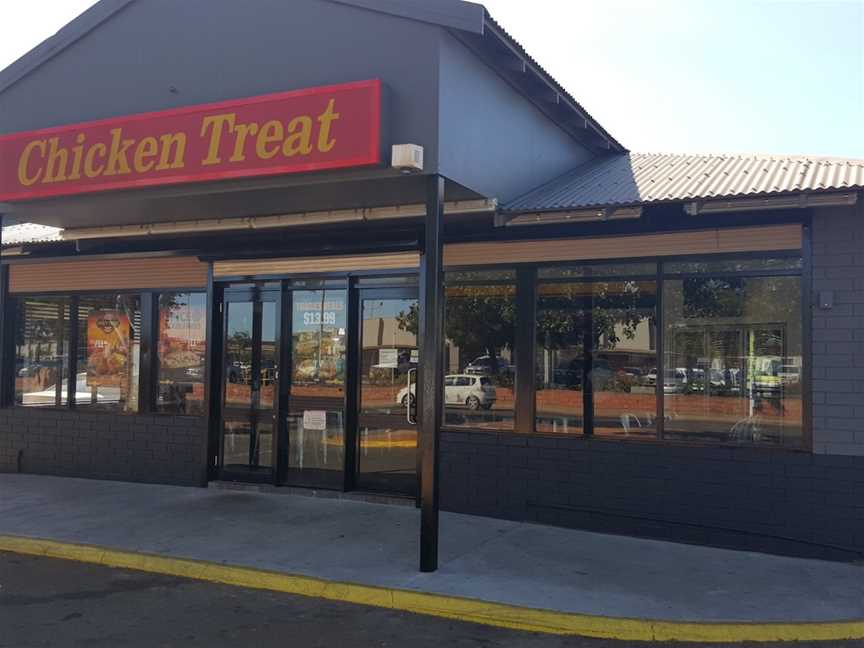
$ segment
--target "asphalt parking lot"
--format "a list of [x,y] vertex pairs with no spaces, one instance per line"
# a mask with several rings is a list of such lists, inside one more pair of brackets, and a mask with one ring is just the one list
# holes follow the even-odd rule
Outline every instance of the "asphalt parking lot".
[[[0,553],[0,648],[87,647],[167,648],[196,646],[243,648],[398,648],[441,648],[499,647],[506,648],[642,648],[662,646],[686,648],[694,644],[648,644],[532,634],[381,609],[263,591],[240,588],[53,559]],[[796,648],[852,648],[860,643],[852,642],[784,644]]]

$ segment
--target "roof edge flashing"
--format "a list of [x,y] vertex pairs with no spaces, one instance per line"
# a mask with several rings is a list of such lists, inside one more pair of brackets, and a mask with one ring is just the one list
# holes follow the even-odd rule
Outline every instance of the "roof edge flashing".
[[400,17],[476,34],[484,34],[486,11],[482,5],[461,0],[324,0],[331,3],[345,5]]

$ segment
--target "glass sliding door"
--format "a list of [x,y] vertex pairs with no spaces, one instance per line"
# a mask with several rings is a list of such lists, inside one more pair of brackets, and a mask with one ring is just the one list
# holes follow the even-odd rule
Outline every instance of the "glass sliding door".
[[348,314],[348,294],[345,282],[321,281],[299,281],[292,284],[291,297],[291,361],[290,394],[287,418],[288,450],[284,480],[287,484],[341,489],[344,485],[345,453],[345,409],[347,362]]
[[223,479],[243,481],[272,481],[275,455],[276,397],[278,392],[280,291],[255,287],[236,290],[226,289],[223,307],[223,329],[224,333],[221,438],[221,475]]
[[362,290],[360,294],[360,338],[358,438],[356,485],[360,490],[376,490],[414,495],[417,489],[416,377],[419,358],[417,341],[418,301],[416,288],[400,289]]

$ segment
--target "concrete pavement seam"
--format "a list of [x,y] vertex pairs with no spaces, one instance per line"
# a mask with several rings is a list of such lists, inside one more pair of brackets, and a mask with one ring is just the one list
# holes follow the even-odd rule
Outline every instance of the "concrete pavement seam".
[[62,559],[231,585],[384,608],[517,630],[560,635],[574,635],[606,639],[656,641],[682,641],[712,643],[851,640],[864,639],[864,619],[829,622],[776,623],[688,622],[608,617],[530,608],[432,593],[332,581],[317,578],[195,560],[20,536],[0,535],[0,551]]

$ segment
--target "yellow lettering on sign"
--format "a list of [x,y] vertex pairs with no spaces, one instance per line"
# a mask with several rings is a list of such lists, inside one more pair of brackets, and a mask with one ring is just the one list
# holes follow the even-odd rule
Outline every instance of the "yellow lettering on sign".
[[[185,165],[185,153],[187,141],[186,133],[180,132],[172,134],[165,134],[160,137],[161,153],[159,162],[155,168],[158,171],[169,169],[182,169]],[[174,154],[173,161],[169,162],[173,145]]]
[[104,163],[96,164],[97,155],[103,162],[107,152],[107,148],[105,144],[101,143],[97,143],[88,149],[84,159],[84,173],[87,178],[95,178],[102,174],[105,167]]
[[76,134],[76,146],[72,147],[73,158],[71,171],[68,177],[68,180],[79,180],[81,177],[81,169],[83,154],[83,144],[86,138],[86,136],[82,133]]
[[308,116],[298,116],[290,121],[288,125],[288,132],[292,134],[286,139],[283,145],[283,154],[287,157],[291,157],[298,154],[305,155],[310,153],[312,149],[311,143],[313,124],[312,119]]
[[324,153],[328,152],[334,148],[336,140],[330,138],[330,131],[332,123],[340,118],[340,114],[335,112],[335,99],[330,99],[326,109],[318,118],[320,127],[318,141],[318,151]]
[[227,125],[229,130],[233,130],[236,118],[236,113],[227,113],[210,116],[203,118],[200,137],[205,137],[208,130],[210,131],[208,153],[202,163],[205,166],[217,164],[221,162],[221,158],[219,152],[223,129]]
[[68,151],[64,148],[59,148],[59,138],[53,137],[49,139],[49,147],[48,158],[43,183],[63,182],[67,179],[66,172],[66,168],[68,161]]
[[258,133],[259,127],[257,123],[253,122],[249,124],[239,123],[233,131],[236,133],[234,150],[229,162],[241,162],[246,160],[245,150],[247,134],[254,136]]
[[42,157],[46,155],[46,140],[35,140],[27,144],[19,159],[18,170],[18,181],[23,186],[31,186],[39,181],[43,172],[41,165],[33,176],[28,176],[31,155],[35,149],[39,149]]
[[109,155],[107,165],[104,172],[104,176],[125,175],[132,173],[127,156],[128,151],[136,141],[133,139],[122,139],[122,128],[115,128],[110,130],[112,137]]
[[281,143],[284,138],[284,133],[283,124],[277,120],[272,120],[265,123],[261,128],[258,134],[256,144],[256,154],[259,159],[270,159],[279,153],[280,145],[273,147],[271,145],[277,143]]
[[156,164],[155,158],[158,153],[159,145],[155,137],[144,137],[137,144],[133,157],[133,162],[134,170],[138,173],[145,173],[151,170]]

